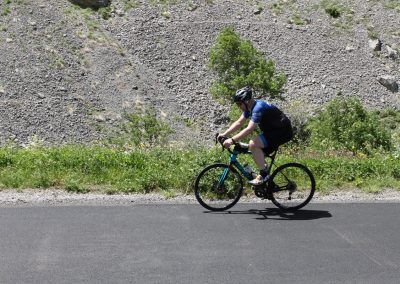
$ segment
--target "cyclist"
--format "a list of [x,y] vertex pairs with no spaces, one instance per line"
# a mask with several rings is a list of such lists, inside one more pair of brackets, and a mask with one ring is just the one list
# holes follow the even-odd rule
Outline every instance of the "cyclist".
[[218,139],[222,136],[228,136],[241,128],[249,117],[250,120],[248,126],[235,135],[224,141],[223,146],[226,148],[248,136],[255,130],[258,125],[262,133],[249,141],[249,148],[260,173],[256,178],[249,182],[252,185],[258,185],[262,184],[269,178],[266,164],[265,163],[265,154],[269,154],[276,150],[278,146],[290,141],[293,137],[293,133],[291,123],[285,114],[275,106],[264,101],[253,99],[253,90],[247,86],[238,90],[233,97],[233,100],[243,112],[239,119],[232,124],[226,131],[218,135]]

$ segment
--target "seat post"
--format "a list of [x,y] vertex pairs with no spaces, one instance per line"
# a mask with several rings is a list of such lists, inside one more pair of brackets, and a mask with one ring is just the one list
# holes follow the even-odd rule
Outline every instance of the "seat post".
[[277,149],[273,151],[273,152],[266,156],[266,157],[270,158],[271,162],[270,163],[269,168],[271,168],[274,162],[276,155],[278,151],[278,147]]

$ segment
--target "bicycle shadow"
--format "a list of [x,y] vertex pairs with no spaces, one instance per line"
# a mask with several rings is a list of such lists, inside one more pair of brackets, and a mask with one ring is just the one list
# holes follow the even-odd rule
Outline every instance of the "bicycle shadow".
[[328,218],[333,217],[329,211],[319,210],[306,210],[288,211],[284,211],[277,208],[267,208],[265,209],[254,209],[239,211],[234,211],[230,210],[221,212],[205,211],[205,213],[218,214],[243,214],[254,215],[259,216],[254,219],[260,220],[294,220],[292,221],[301,220],[312,220],[324,218]]

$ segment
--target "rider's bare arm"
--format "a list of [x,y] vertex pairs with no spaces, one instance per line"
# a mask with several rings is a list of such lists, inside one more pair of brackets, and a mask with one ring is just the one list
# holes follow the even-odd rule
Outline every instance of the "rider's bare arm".
[[246,120],[246,119],[243,114],[242,114],[239,119],[232,124],[224,133],[220,134],[222,136],[228,136],[232,133],[241,128],[244,124]]
[[256,128],[259,125],[251,121],[250,121],[247,127],[242,130],[237,134],[232,137],[236,142],[239,141],[244,138],[251,134]]

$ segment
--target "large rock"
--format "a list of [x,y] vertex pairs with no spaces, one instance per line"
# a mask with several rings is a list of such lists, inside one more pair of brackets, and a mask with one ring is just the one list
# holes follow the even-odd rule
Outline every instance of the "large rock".
[[97,9],[99,8],[108,6],[110,4],[111,0],[69,0],[69,1],[82,7],[86,8],[90,7],[91,8]]
[[389,90],[393,92],[397,92],[399,88],[397,83],[395,77],[388,75],[383,75],[385,76],[380,76],[378,77],[378,81]]
[[398,54],[397,50],[396,50],[389,46],[386,46],[387,53],[389,58],[394,59],[394,60],[397,59],[398,55]]
[[370,39],[369,42],[369,46],[372,50],[377,51],[381,51],[382,43],[379,39]]

